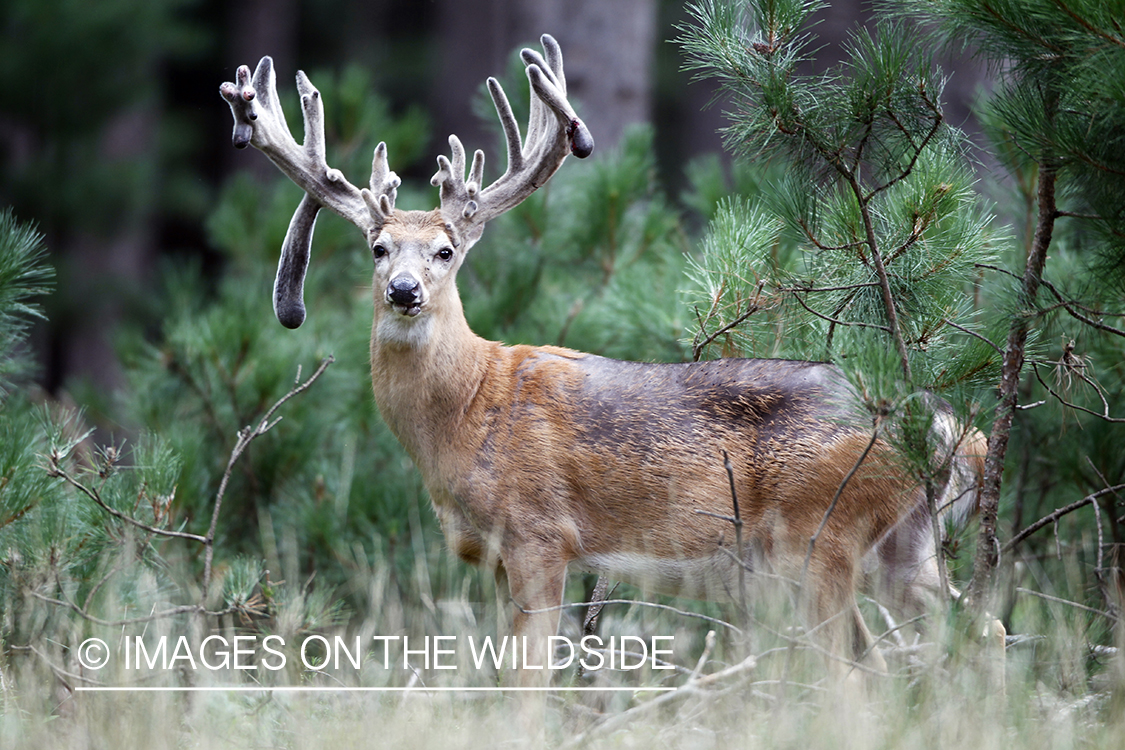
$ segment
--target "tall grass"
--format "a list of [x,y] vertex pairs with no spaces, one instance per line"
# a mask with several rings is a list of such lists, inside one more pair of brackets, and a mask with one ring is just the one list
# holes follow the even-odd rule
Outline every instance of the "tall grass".
[[[31,650],[13,650],[2,668],[4,680],[0,708],[0,747],[291,748],[349,746],[435,748],[479,747],[521,741],[528,729],[521,717],[528,701],[545,700],[540,741],[552,746],[617,747],[1050,748],[1125,747],[1122,656],[1111,647],[1090,645],[1106,635],[1100,616],[1058,603],[1023,598],[1015,609],[1013,625],[1024,637],[1011,643],[1001,663],[955,618],[929,618],[921,636],[906,627],[882,640],[890,675],[852,674],[841,682],[830,679],[823,659],[795,625],[784,599],[756,598],[745,634],[664,608],[610,603],[600,621],[601,636],[674,636],[673,670],[600,671],[580,678],[571,667],[554,675],[555,692],[542,696],[496,692],[448,692],[428,689],[455,687],[490,688],[503,681],[494,668],[476,669],[465,641],[504,634],[509,611],[486,574],[452,561],[435,540],[415,562],[414,580],[439,584],[420,597],[394,585],[388,570],[366,570],[351,585],[368,592],[370,609],[350,625],[317,629],[328,640],[363,643],[360,669],[343,660],[338,668],[309,669],[300,664],[296,645],[313,630],[286,632],[283,618],[275,618],[275,633],[285,638],[286,668],[264,670],[262,650],[242,662],[258,664],[257,671],[192,669],[182,660],[172,669],[125,669],[122,648],[140,635],[150,647],[160,636],[185,637],[195,650],[206,635],[262,637],[268,631],[235,614],[207,621],[191,617],[112,627],[72,620]],[[373,636],[409,636],[415,645],[426,635],[457,635],[445,662],[457,669],[424,669],[422,655],[411,655],[408,670],[396,645],[390,649],[390,669],[384,669],[382,645]],[[95,672],[80,665],[77,644],[90,636],[104,639],[113,653],[108,666]],[[261,688],[242,692],[90,692],[79,688],[92,686]],[[24,618],[44,622],[68,615],[43,601],[25,601]],[[716,606],[665,600],[665,604],[733,622],[736,615]],[[561,634],[579,640],[580,609],[565,610]],[[887,630],[875,607],[864,600],[874,633]],[[632,687],[624,692],[571,692],[573,686]],[[567,601],[583,599],[582,580],[573,576]],[[361,687],[413,687],[411,692],[362,692]],[[270,687],[333,688],[333,692],[284,692]],[[645,689],[664,686],[680,687],[675,695]],[[627,588],[612,597],[640,597],[642,592]],[[712,647],[705,645],[708,630],[718,631]]]

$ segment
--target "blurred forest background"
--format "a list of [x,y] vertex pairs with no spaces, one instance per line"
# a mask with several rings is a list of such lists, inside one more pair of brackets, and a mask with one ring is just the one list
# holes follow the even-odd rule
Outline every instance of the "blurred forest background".
[[[394,155],[393,167],[408,180],[424,186],[449,133],[458,133],[470,148],[492,146],[493,114],[481,106],[484,78],[507,70],[518,47],[536,42],[540,33],[553,33],[564,48],[570,89],[604,154],[619,142],[628,124],[651,123],[659,177],[673,192],[683,185],[686,162],[703,154],[721,154],[722,105],[707,107],[716,92],[708,81],[690,85],[680,49],[669,41],[686,17],[684,3],[667,0],[472,0],[239,0],[223,3],[205,0],[107,0],[88,6],[63,0],[5,0],[0,21],[4,39],[0,76],[6,93],[0,115],[0,202],[43,232],[59,276],[58,292],[47,302],[48,322],[36,330],[34,340],[44,386],[52,392],[77,379],[111,391],[123,382],[113,338],[120,319],[153,312],[152,285],[164,259],[198,259],[213,278],[222,272],[223,253],[205,226],[231,176],[250,174],[263,181],[275,180],[274,167],[255,153],[230,148],[228,114],[216,93],[219,82],[233,79],[234,68],[270,54],[279,66],[279,91],[290,93],[294,70],[348,77],[356,97],[370,97],[392,118],[408,115],[414,127],[411,151]],[[849,31],[871,15],[861,0],[845,0],[819,12],[817,34],[826,46],[815,58],[822,69],[836,62]],[[949,120],[974,131],[968,108],[985,78],[982,65],[963,55],[948,89]],[[351,134],[373,142],[385,137],[376,130]]]
[[[730,49],[721,3],[702,2],[712,15],[664,0],[0,0],[0,720],[0,738],[59,745],[59,736],[25,718],[64,713],[75,683],[130,683],[135,674],[84,671],[72,646],[86,637],[220,632],[413,634],[504,631],[492,580],[447,555],[416,470],[380,421],[369,390],[370,256],[354,228],[332,215],[318,221],[305,297],[309,320],[296,332],[281,328],[269,303],[279,248],[300,193],[258,151],[231,147],[231,116],[217,89],[240,66],[273,55],[290,127],[301,133],[293,76],[301,67],[324,95],[329,163],[360,183],[380,139],[403,181],[398,208],[431,208],[438,199],[428,180],[451,132],[502,169],[502,141],[483,81],[500,77],[522,123],[528,92],[516,51],[547,31],[561,42],[570,97],[598,143],[591,160],[569,160],[546,188],[490,226],[457,278],[471,328],[506,343],[556,344],[637,361],[680,361],[725,355],[830,359],[846,369],[871,411],[887,410],[903,434],[920,390],[937,391],[987,435],[1009,395],[1013,419],[997,525],[998,593],[988,604],[1010,629],[1009,706],[992,746],[1009,746],[1008,727],[1036,748],[1125,712],[1125,630],[1119,624],[1125,542],[1125,272],[1125,147],[1125,59],[1119,3],[996,0],[998,27],[975,15],[971,1],[832,2],[805,19],[800,1],[752,2],[800,22]],[[907,642],[887,632],[902,650],[903,706],[937,696],[975,732],[991,727],[991,685],[950,680],[953,635],[922,668]],[[612,615],[620,632],[675,632],[688,672],[705,641],[699,624],[631,608]],[[146,729],[145,708],[120,702],[100,732],[138,746],[174,746],[177,729]],[[891,332],[866,249],[888,252],[903,327]],[[942,554],[959,583],[972,575],[975,526],[948,539]],[[223,716],[266,715],[289,732],[294,716],[275,705],[230,702]],[[1051,708],[1058,734],[1025,729],[1029,694]],[[914,35],[894,14],[920,19],[954,44]],[[921,482],[933,479],[932,449],[909,459]],[[1018,349],[1028,365],[1004,381],[1004,352]],[[1021,288],[1039,252],[1043,291]],[[714,662],[735,661],[745,644],[720,643]],[[790,685],[788,664],[753,693]],[[568,600],[583,601],[592,582],[575,575]],[[1044,210],[1043,185],[1058,175],[1058,202]],[[361,684],[403,683],[408,676],[362,674]],[[261,422],[272,406],[315,373],[313,382]],[[314,677],[293,670],[270,678],[294,684]],[[786,120],[788,105],[817,118]]]

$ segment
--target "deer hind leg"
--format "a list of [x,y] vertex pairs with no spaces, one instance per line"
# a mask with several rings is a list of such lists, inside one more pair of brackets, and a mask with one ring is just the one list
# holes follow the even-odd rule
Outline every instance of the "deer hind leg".
[[[869,554],[866,562],[874,568],[874,576],[877,582],[876,597],[892,606],[904,620],[943,612],[947,602],[960,600],[961,592],[947,581],[947,591],[942,591],[935,540],[927,511],[921,506],[881,541]],[[985,669],[999,693],[1004,691],[1006,629],[1001,621],[986,613],[983,628],[979,636],[984,645]],[[924,637],[929,629],[924,618],[913,624],[914,630]]]

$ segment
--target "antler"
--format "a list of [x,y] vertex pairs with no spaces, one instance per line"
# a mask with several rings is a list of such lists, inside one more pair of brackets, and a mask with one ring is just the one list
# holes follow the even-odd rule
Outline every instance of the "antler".
[[316,216],[322,207],[327,207],[361,229],[369,241],[381,228],[387,216],[393,211],[397,188],[401,181],[388,167],[386,146],[381,141],[374,151],[370,188],[358,189],[344,178],[343,173],[326,165],[323,105],[319,92],[302,71],[298,71],[296,81],[304,117],[305,137],[303,145],[298,145],[291,134],[278,100],[273,60],[268,56],[261,59],[252,77],[247,66],[239,66],[236,75],[237,83],[224,82],[219,92],[229,104],[234,118],[233,144],[237,149],[252,145],[261,151],[306,193],[293,216],[282,249],[274,290],[274,308],[279,321],[288,328],[296,328],[304,322],[303,286]]
[[489,78],[487,84],[506,137],[508,166],[504,174],[488,187],[481,189],[485,156],[482,150],[475,151],[467,180],[465,176],[465,150],[456,135],[449,136],[452,161],[443,155],[437,157],[439,169],[430,182],[440,187],[441,211],[445,219],[456,227],[462,239],[474,243],[489,220],[515,207],[550,178],[570,152],[583,159],[593,151],[594,141],[587,127],[577,116],[566,97],[566,87],[561,50],[555,39],[548,34],[540,37],[547,59],[532,49],[523,49],[521,54],[532,91],[529,119],[526,140],[521,143],[520,131],[505,93],[496,78]]

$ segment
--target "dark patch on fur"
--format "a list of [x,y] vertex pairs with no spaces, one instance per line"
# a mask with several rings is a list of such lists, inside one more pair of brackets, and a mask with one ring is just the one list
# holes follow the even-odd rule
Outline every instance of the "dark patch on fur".
[[838,371],[826,364],[790,361],[732,359],[682,364],[652,364],[625,362],[590,356],[576,362],[585,377],[577,387],[575,405],[586,412],[578,422],[583,425],[584,439],[599,445],[628,445],[631,450],[653,450],[672,440],[690,445],[694,436],[712,435],[717,431],[729,431],[734,442],[758,444],[788,436],[822,433],[824,439],[841,429],[850,390]]

